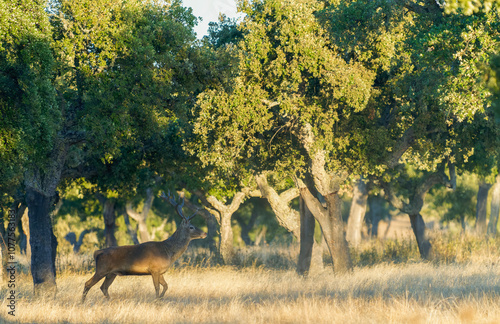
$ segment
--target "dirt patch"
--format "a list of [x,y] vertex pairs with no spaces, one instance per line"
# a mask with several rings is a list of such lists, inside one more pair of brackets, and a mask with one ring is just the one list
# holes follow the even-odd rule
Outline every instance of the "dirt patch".
[[400,239],[405,238],[405,239],[412,238],[414,235],[411,226],[410,220],[408,216],[400,215],[392,217],[392,221],[380,221],[378,225],[378,229],[379,237],[381,238],[396,239],[396,238]]

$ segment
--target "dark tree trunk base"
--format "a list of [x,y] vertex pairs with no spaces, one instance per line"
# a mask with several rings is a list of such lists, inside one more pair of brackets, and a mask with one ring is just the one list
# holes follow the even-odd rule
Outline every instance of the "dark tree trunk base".
[[311,264],[313,247],[314,241],[315,219],[307,207],[302,197],[300,199],[300,250],[298,262],[297,267],[297,273],[303,276],[307,276],[310,269]]
[[410,215],[410,219],[412,228],[416,238],[420,254],[422,258],[427,260],[431,258],[432,247],[430,242],[427,237],[425,224],[421,215],[417,214],[415,215]]
[[53,232],[52,224],[50,216],[50,212],[54,206],[55,196],[48,197],[37,191],[28,187],[26,197],[28,209],[30,235],[31,257],[31,272],[33,279],[35,295],[51,295],[56,293],[56,270],[55,263],[57,247],[57,240]]
[[103,212],[105,227],[105,243],[107,247],[117,246],[117,241],[115,235],[115,201],[108,198],[105,202],[103,208]]

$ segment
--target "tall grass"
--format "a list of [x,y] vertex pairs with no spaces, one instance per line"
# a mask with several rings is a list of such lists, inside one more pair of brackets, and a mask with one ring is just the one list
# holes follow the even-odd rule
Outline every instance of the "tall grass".
[[480,240],[474,237],[461,237],[435,236],[433,240],[435,251],[435,260],[428,262],[421,261],[413,243],[401,240],[366,244],[353,251],[355,269],[349,274],[335,274],[329,266],[314,269],[307,278],[299,277],[294,271],[298,247],[276,246],[254,247],[238,251],[235,266],[220,266],[204,249],[191,249],[164,275],[170,287],[164,299],[156,301],[151,277],[118,277],[109,290],[112,299],[106,301],[97,285],[91,290],[84,305],[80,301],[84,283],[93,273],[88,264],[89,256],[68,255],[58,258],[58,293],[56,299],[38,299],[33,296],[31,279],[28,274],[18,275],[19,299],[15,319],[7,315],[6,300],[7,293],[3,285],[0,294],[2,302],[0,314],[5,321],[25,323],[270,323],[500,323],[500,259],[498,239]]

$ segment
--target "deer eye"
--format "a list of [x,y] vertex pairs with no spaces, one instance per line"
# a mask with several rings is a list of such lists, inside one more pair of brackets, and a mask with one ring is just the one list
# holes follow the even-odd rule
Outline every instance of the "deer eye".
[[189,229],[192,230],[194,230],[196,228],[192,225],[190,225]]

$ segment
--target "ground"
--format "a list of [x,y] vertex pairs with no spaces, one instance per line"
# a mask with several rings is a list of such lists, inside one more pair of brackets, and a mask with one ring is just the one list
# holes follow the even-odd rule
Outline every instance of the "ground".
[[85,281],[92,275],[91,271],[80,273],[64,273],[57,278],[58,291],[56,299],[36,300],[32,294],[32,282],[27,274],[17,278],[19,291],[15,318],[7,314],[6,289],[1,290],[0,296],[3,301],[0,315],[6,320],[22,323],[237,323],[480,323],[500,323],[500,264],[491,258],[464,264],[435,264],[421,261],[398,264],[383,263],[368,267],[356,267],[353,272],[345,275],[335,275],[330,268],[317,269],[307,278],[301,278],[292,270],[273,270],[260,267],[181,267],[172,269],[164,276],[170,287],[164,299],[156,300],[151,277],[119,277],[109,290],[112,299],[106,300],[99,289],[100,283],[91,290],[85,303],[81,304],[81,295]]

